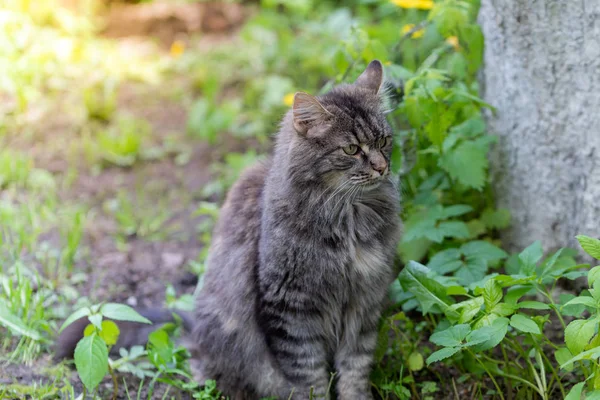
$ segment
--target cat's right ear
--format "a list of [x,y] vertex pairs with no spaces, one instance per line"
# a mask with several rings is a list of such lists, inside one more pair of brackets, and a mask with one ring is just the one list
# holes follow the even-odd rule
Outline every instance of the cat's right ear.
[[333,114],[326,110],[316,97],[303,92],[297,92],[294,96],[293,109],[293,124],[296,131],[300,134],[305,135],[311,127],[325,120]]

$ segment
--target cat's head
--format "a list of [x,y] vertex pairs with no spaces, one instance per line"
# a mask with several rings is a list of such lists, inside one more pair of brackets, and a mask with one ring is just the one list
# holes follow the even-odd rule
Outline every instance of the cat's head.
[[295,94],[292,112],[292,120],[295,137],[289,153],[292,171],[304,180],[317,180],[331,187],[344,187],[349,189],[358,186],[365,190],[374,189],[389,175],[392,146],[392,131],[386,119],[382,106],[383,66],[379,61],[373,60],[354,83],[337,86],[325,95],[317,97],[301,92]]

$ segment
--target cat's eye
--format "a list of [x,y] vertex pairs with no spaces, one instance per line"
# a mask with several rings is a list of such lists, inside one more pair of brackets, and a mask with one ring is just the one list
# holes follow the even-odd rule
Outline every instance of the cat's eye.
[[376,143],[378,148],[382,148],[391,144],[391,137],[389,136],[381,138]]
[[346,154],[351,155],[355,155],[359,152],[360,148],[356,145],[354,144],[350,144],[350,145],[343,147],[343,150]]

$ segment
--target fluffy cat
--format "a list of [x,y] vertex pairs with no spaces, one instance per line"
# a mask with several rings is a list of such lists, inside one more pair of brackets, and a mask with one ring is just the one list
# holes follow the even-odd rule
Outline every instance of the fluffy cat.
[[339,85],[319,98],[301,92],[295,95],[293,107],[283,119],[271,161],[248,170],[232,188],[222,209],[209,254],[203,287],[198,296],[194,315],[195,325],[191,337],[192,364],[198,380],[216,379],[221,390],[235,399],[256,399],[266,396],[300,399],[326,397],[333,371],[338,400],[372,399],[369,380],[377,334],[376,330],[387,288],[394,278],[393,259],[400,234],[399,195],[389,176],[389,163],[392,146],[392,133],[382,110],[380,93],[384,69],[379,61],[373,61],[353,85]]
[[[253,400],[272,396],[281,399],[328,398],[330,384],[334,382],[338,400],[372,399],[369,380],[376,343],[378,322],[389,285],[396,275],[392,261],[400,235],[399,194],[388,173],[393,135],[382,110],[383,66],[375,59],[353,84],[339,85],[320,98],[297,92],[292,108],[283,119],[271,160],[247,170],[229,192],[213,236],[203,286],[198,294],[194,314],[183,319],[192,328],[186,343],[192,355],[191,364],[198,383],[213,378],[224,394],[235,400]],[[59,341],[59,356],[70,356],[87,320],[65,329]],[[140,334],[125,334],[122,344],[131,345],[139,340]],[[122,332],[137,324],[122,324]],[[149,317],[165,323],[165,315],[158,313],[159,319]]]

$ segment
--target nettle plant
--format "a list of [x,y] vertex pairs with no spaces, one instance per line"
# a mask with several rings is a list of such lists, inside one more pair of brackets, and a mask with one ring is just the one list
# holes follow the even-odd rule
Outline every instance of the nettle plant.
[[[565,338],[566,348],[560,348],[555,354],[561,368],[567,372],[573,373],[578,372],[583,381],[574,385],[568,396],[568,400],[580,399],[584,392],[587,399],[600,399],[600,365],[598,361],[600,357],[600,338],[598,330],[600,322],[600,264],[590,269],[587,273],[588,290],[584,291],[581,295],[573,298],[566,303],[563,309],[574,306],[577,312],[573,313],[578,318],[570,322],[565,330]],[[600,240],[581,235],[576,238],[586,253],[597,260],[600,260]],[[581,317],[586,314],[587,318]]]
[[[459,274],[447,277],[442,274],[468,262],[484,264],[507,257],[494,247],[471,242],[458,248],[439,253],[430,260],[431,269],[414,261],[409,263],[399,275],[399,282],[403,290],[414,294],[414,302],[436,327],[429,340],[441,348],[429,355],[426,361],[428,365],[439,361],[452,362],[462,371],[488,376],[495,389],[495,395],[504,400],[506,393],[515,391],[520,394],[535,393],[545,400],[560,393],[561,398],[578,399],[587,383],[588,396],[600,396],[600,380],[597,376],[600,345],[598,335],[600,296],[600,265],[589,270],[589,265],[576,263],[574,250],[562,249],[544,259],[541,244],[537,241],[517,255],[508,259],[504,265],[505,274],[491,273],[474,283]],[[559,279],[576,279],[587,275],[590,289],[579,296],[564,294],[558,295],[556,284]],[[579,241],[586,252],[595,258],[600,258],[600,240],[578,235]],[[567,394],[566,387],[574,375],[584,379]],[[566,347],[555,344],[560,336],[563,330]],[[565,318],[574,316],[580,317],[566,325]],[[460,255],[472,261],[459,260]],[[580,318],[585,312],[587,319]],[[500,385],[500,378],[505,386]]]
[[83,308],[76,311],[67,318],[60,329],[61,331],[80,318],[87,317],[90,323],[85,329],[83,338],[77,344],[74,354],[75,367],[84,387],[83,398],[89,393],[93,396],[97,394],[100,382],[109,374],[112,378],[113,386],[113,400],[118,394],[118,381],[116,372],[129,373],[141,379],[149,378],[148,399],[152,398],[155,382],[159,381],[189,392],[193,393],[195,398],[211,398],[201,396],[218,395],[213,382],[208,382],[202,390],[189,373],[186,363],[189,354],[183,347],[175,345],[171,339],[171,335],[176,328],[175,324],[165,324],[149,334],[147,349],[140,346],[134,346],[130,349],[119,348],[119,358],[113,360],[109,355],[111,348],[117,343],[120,333],[118,326],[114,321],[126,321],[150,324],[149,320],[142,316],[129,306],[115,303],[106,303]]
[[[75,365],[79,376],[84,386],[84,398],[86,389],[91,393],[95,393],[100,383],[110,370],[115,386],[115,394],[118,389],[113,369],[109,357],[109,349],[117,343],[120,333],[118,326],[111,320],[127,321],[151,324],[149,320],[143,317],[129,306],[115,303],[108,303],[83,308],[76,311],[69,316],[60,328],[60,332],[80,318],[87,317],[90,323],[85,329],[83,338],[77,344],[74,355]],[[131,359],[131,353],[139,357],[138,350],[132,350],[130,354],[125,354],[126,358]]]

